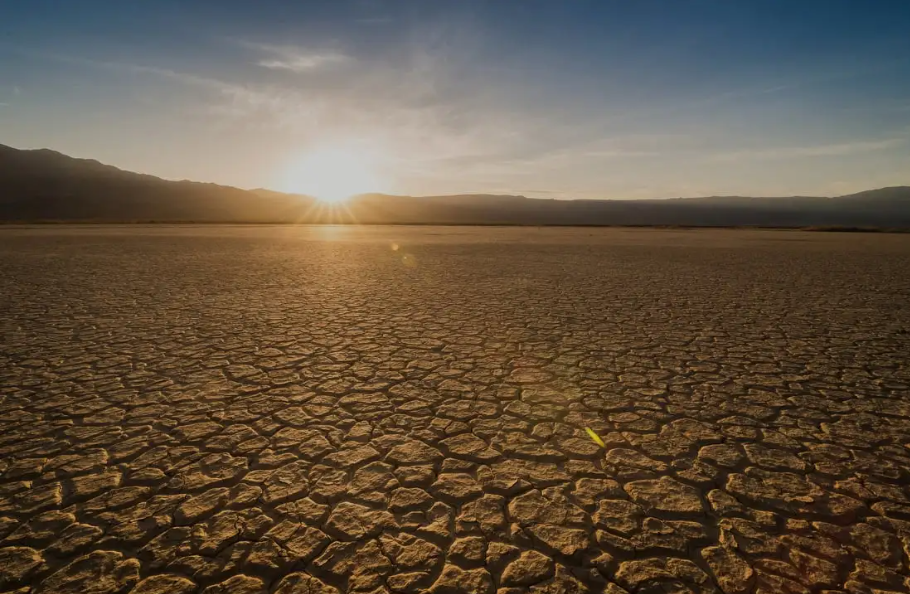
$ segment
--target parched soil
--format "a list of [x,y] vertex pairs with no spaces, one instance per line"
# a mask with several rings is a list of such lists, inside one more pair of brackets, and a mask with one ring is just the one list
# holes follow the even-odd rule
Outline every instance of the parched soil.
[[793,231],[351,227],[62,227],[0,229],[0,592],[111,594],[414,592],[800,593],[829,591],[867,594],[910,590],[910,236],[805,233]]

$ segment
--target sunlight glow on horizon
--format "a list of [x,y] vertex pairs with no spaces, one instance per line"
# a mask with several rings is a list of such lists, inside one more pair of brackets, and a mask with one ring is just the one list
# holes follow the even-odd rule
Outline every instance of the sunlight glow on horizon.
[[375,153],[366,147],[346,144],[320,146],[303,154],[287,166],[281,188],[285,192],[310,195],[323,202],[338,203],[358,194],[385,191],[388,185],[380,174]]

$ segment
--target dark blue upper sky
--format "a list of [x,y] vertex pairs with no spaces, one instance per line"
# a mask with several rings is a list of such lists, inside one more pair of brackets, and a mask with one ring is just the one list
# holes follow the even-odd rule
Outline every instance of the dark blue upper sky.
[[910,1],[670,1],[554,0],[281,2],[140,0],[130,2],[33,0],[0,6],[0,143],[23,147],[47,147],[162,176],[307,191],[308,177],[316,176],[307,160],[330,149],[337,158],[320,161],[341,167],[349,155],[351,170],[382,190],[415,193],[490,191],[577,197],[648,197],[702,194],[835,194],[910,181]]

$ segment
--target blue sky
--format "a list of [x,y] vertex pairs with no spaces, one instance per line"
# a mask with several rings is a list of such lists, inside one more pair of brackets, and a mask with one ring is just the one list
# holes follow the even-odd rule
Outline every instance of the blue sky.
[[28,0],[0,7],[0,143],[23,148],[45,147],[164,177],[308,192],[307,180],[293,171],[312,154],[330,146],[357,157],[354,168],[368,167],[376,190],[412,194],[475,192],[520,193],[538,197],[641,198],[721,194],[773,195],[838,194],[910,181],[910,1],[787,0],[723,1],[503,0],[199,1]]

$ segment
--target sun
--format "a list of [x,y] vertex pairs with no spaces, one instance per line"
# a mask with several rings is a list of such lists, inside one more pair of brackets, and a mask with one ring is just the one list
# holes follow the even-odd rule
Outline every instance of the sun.
[[370,152],[361,147],[337,145],[318,148],[304,154],[292,164],[287,173],[286,191],[311,195],[323,202],[332,203],[341,202],[356,194],[381,191],[382,183],[378,174],[375,160]]

